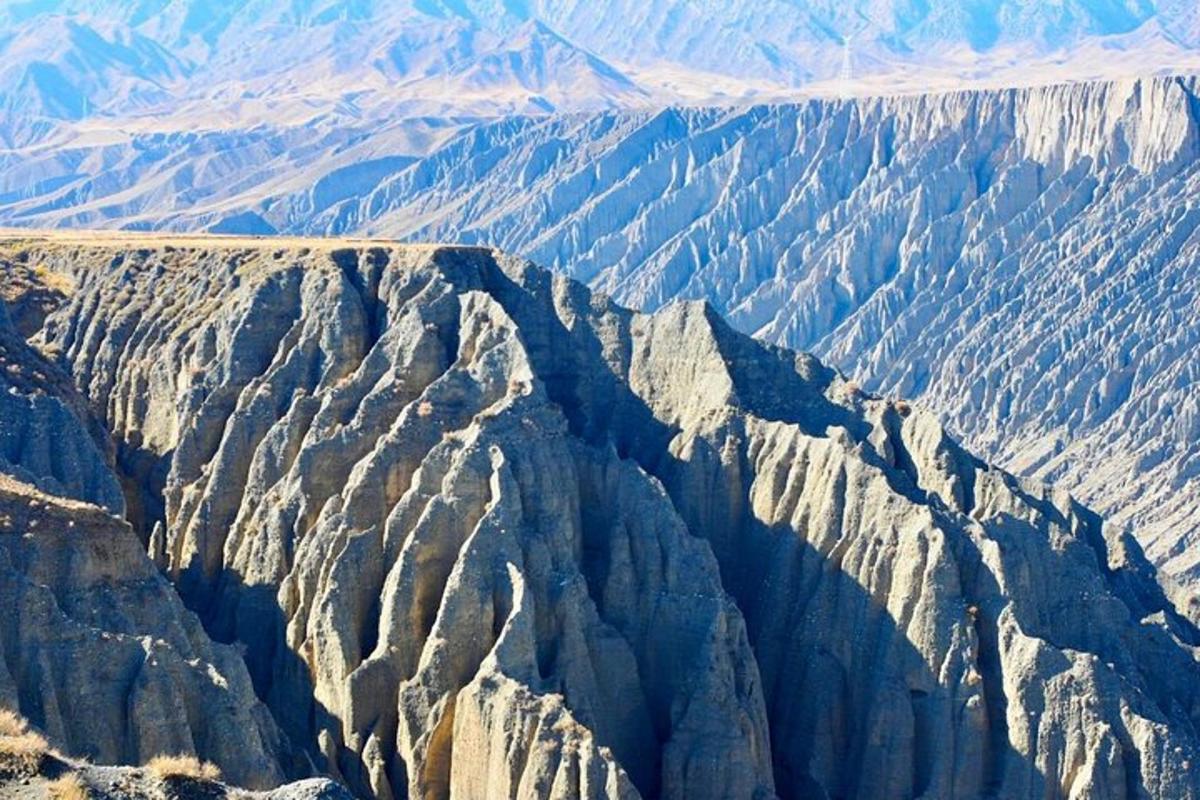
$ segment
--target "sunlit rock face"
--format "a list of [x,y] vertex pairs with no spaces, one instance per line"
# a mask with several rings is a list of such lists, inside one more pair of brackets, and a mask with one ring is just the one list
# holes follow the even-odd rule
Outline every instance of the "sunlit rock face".
[[[194,754],[220,764],[230,778],[247,787],[276,787],[289,772],[305,772],[307,760],[282,737],[266,707],[256,699],[247,669],[234,648],[214,644],[151,562],[131,528],[114,515],[126,509],[120,486],[108,460],[107,438],[68,376],[27,344],[11,321],[6,302],[0,302],[0,608],[0,706],[28,717],[55,746],[103,764],[141,764],[160,754]],[[7,290],[16,286],[15,265],[4,263]],[[18,791],[6,775],[0,775],[0,795]],[[21,298],[14,292],[7,298],[19,312]]]
[[511,120],[474,128],[362,195],[313,214],[303,192],[272,205],[279,228],[317,232],[368,231],[408,238],[493,243],[575,277],[634,307],[650,311],[676,299],[707,299],[739,329],[773,343],[812,351],[872,391],[919,399],[974,450],[1014,472],[1062,485],[1136,535],[1153,561],[1188,584],[1200,573],[1200,391],[1200,325],[1194,324],[1200,299],[1200,217],[1192,200],[1200,190],[1200,97],[1195,79],[1183,78],[721,110],[668,110],[657,114]]
[[11,255],[72,278],[75,289],[34,340],[57,357],[114,436],[117,467],[145,498],[133,520],[154,557],[217,640],[242,642],[253,683],[286,733],[363,797],[520,797],[1194,797],[1199,787],[1197,630],[1173,613],[1134,543],[1064,495],[983,465],[951,440],[930,413],[867,395],[812,358],[736,334],[706,303],[672,303],[651,316],[631,312],[573,282],[489,249],[384,244],[75,238],[11,244]]
[[[204,129],[182,139],[135,131],[98,142],[75,139],[0,156],[0,223],[39,226],[130,226],[247,233],[372,233],[408,239],[495,245],[577,278],[633,307],[649,311],[675,299],[706,299],[741,330],[772,342],[813,352],[870,390],[919,399],[972,449],[1018,474],[1061,484],[1137,537],[1152,560],[1185,584],[1196,585],[1200,515],[1197,281],[1198,93],[1195,78],[1151,78],[1033,88],[762,106],[505,118],[495,122],[263,125],[237,135]],[[1181,37],[1196,26],[1184,21],[1172,29]]]
[[77,391],[69,375],[28,344],[23,334],[34,334],[48,313],[62,300],[63,294],[49,292],[21,265],[5,264],[4,287],[0,294],[0,472],[52,493],[102,506],[119,515],[124,512],[125,502],[118,479],[111,469],[111,453],[106,433],[96,422],[87,403]]
[[[247,669],[234,648],[213,643],[146,555],[129,526],[96,506],[45,494],[30,486],[0,473],[0,599],[6,612],[0,620],[0,705],[28,717],[59,749],[101,764],[143,764],[159,754],[193,754],[219,764],[228,779],[242,786],[265,789],[278,786],[290,772],[304,772],[307,760],[282,737],[267,708],[256,699]],[[0,795],[19,791],[0,773]]]

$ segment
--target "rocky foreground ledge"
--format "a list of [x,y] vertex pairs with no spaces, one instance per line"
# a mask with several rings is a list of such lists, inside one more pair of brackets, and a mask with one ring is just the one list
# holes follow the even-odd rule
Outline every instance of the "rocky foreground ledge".
[[[172,239],[123,234],[27,236],[0,243],[2,275],[53,276],[62,292],[30,342],[71,383],[72,442],[98,427],[97,456],[123,487],[129,524],[211,638],[240,648],[253,691],[272,712],[263,724],[361,797],[1131,797],[1184,798],[1200,796],[1200,633],[1171,610],[1139,550],[1061,492],[1022,482],[967,455],[926,412],[864,394],[813,359],[737,335],[704,303],[675,304],[649,316],[632,313],[570,281],[488,249],[309,240]],[[19,711],[43,727],[50,690],[13,666],[27,651],[3,639]],[[2,455],[34,482],[57,464],[27,436]],[[147,723],[126,715],[114,724],[120,738],[138,737]],[[84,493],[59,463],[54,492]],[[227,769],[223,754],[197,744],[197,754]]]

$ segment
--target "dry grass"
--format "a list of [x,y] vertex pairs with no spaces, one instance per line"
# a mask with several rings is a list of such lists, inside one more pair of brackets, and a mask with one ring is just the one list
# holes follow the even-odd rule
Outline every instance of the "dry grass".
[[28,731],[28,724],[26,720],[14,712],[8,709],[0,708],[0,737],[12,737],[22,735]]
[[[214,248],[265,251],[267,256],[281,248],[297,251],[306,247],[314,252],[325,252],[336,249],[373,246],[392,247],[400,244],[393,239],[361,237],[331,237],[261,236],[143,232],[115,230],[75,230],[59,229],[49,230],[7,229],[0,226],[0,252],[14,253],[51,247],[104,247],[117,249],[174,247],[178,249],[196,250]],[[428,252],[455,244],[430,242],[402,244],[404,250]],[[482,248],[460,246],[460,249],[477,250]]]
[[5,774],[24,777],[34,775],[40,770],[43,759],[51,751],[47,740],[40,733],[30,730],[27,721],[19,715],[7,709],[0,709],[0,774]]
[[46,785],[49,800],[91,800],[92,795],[90,790],[76,772],[68,772]]
[[42,265],[39,265],[34,268],[34,273],[38,280],[49,290],[65,295],[71,294],[75,288],[73,280],[68,276],[54,272]]
[[199,781],[212,782],[220,781],[222,776],[219,767],[209,762],[203,762],[194,756],[186,755],[160,755],[153,758],[146,764],[146,768],[160,779],[185,778]]

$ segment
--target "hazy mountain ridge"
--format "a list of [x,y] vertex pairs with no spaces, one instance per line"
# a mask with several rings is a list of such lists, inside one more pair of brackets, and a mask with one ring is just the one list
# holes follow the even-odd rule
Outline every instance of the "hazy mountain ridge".
[[[11,147],[37,143],[53,128],[92,117],[110,123],[150,117],[165,128],[205,128],[216,117],[235,116],[245,130],[286,116],[336,114],[348,123],[364,114],[381,121],[401,115],[495,115],[789,97],[797,91],[927,90],[931,87],[1107,77],[1200,66],[1200,25],[1195,8],[1182,0],[1101,5],[1073,0],[1053,5],[999,0],[969,4],[907,0],[717,3],[706,0],[588,3],[569,0],[505,3],[494,0],[362,0],[353,3],[183,0],[118,3],[111,0],[57,0],[0,7],[0,109],[6,111],[0,141]],[[842,66],[846,57],[852,80],[843,86]]]

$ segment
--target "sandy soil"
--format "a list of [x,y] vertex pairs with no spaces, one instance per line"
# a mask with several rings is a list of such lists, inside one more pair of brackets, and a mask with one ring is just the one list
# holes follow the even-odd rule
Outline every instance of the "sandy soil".
[[388,246],[401,246],[413,248],[463,247],[444,243],[412,243],[386,239],[351,237],[246,236],[202,233],[184,234],[173,232],[146,232],[111,230],[61,230],[0,228],[0,246],[11,246],[34,242],[48,242],[81,246],[161,247],[168,246],[183,248],[210,247],[216,246],[236,248],[269,249],[305,248],[327,250],[349,247]]

